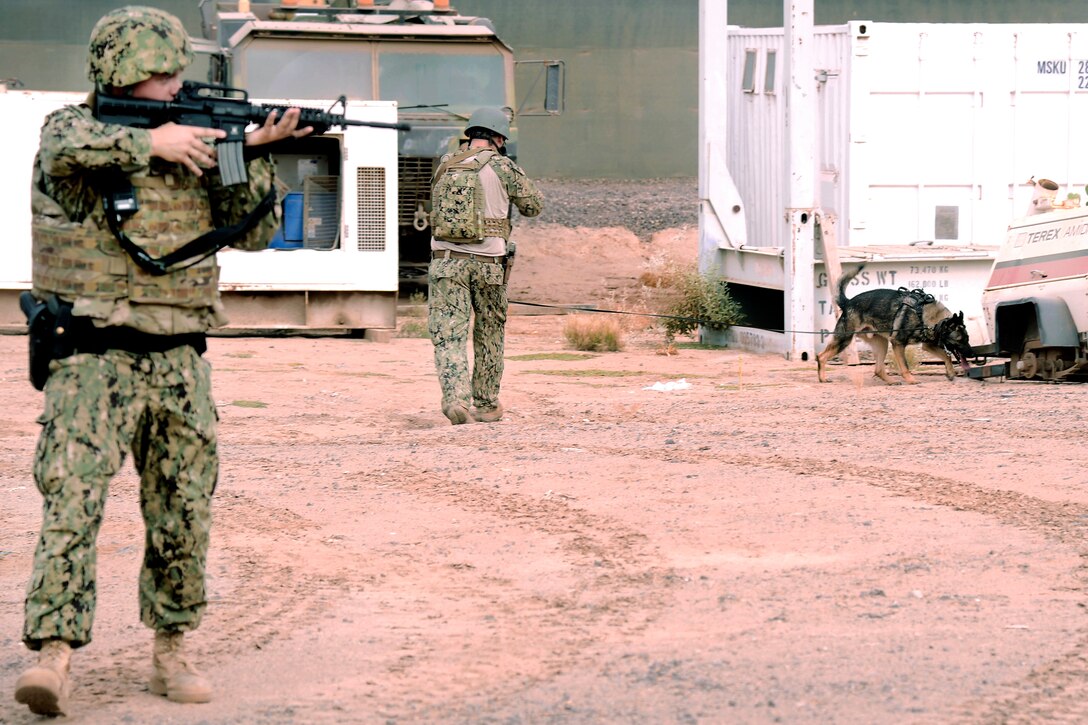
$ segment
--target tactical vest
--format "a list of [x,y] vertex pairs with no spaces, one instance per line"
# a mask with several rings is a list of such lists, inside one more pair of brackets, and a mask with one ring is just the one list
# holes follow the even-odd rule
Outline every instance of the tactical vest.
[[[139,268],[122,248],[109,229],[100,207],[82,223],[56,222],[53,218],[36,214],[32,226],[32,272],[34,292],[40,298],[51,292],[69,300],[79,297],[113,300],[127,298],[130,302],[192,308],[211,307],[218,298],[219,267],[214,254],[191,265],[162,276],[153,276]],[[212,216],[207,194],[198,177],[188,174],[134,175],[130,177],[140,210],[125,222],[124,230],[133,241],[155,258],[170,253],[212,228]],[[36,204],[51,202],[34,189]]]
[[432,183],[432,200],[431,223],[433,236],[437,240],[462,244],[481,243],[485,237],[500,237],[508,241],[511,229],[510,219],[485,217],[486,206],[479,172],[497,153],[490,149],[470,148],[463,151],[443,156]]

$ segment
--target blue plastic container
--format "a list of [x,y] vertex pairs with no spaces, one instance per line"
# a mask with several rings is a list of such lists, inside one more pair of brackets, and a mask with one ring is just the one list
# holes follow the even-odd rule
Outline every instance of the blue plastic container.
[[284,203],[283,237],[286,242],[303,242],[303,194],[299,192],[292,192],[287,194]]
[[269,249],[300,249],[304,246],[302,242],[288,241],[284,240],[282,229],[277,231],[269,245]]
[[284,202],[284,212],[281,229],[277,231],[268,247],[275,249],[297,249],[303,247],[303,237],[302,233],[303,217],[302,209],[303,203],[303,194],[299,192],[291,192],[286,195]]

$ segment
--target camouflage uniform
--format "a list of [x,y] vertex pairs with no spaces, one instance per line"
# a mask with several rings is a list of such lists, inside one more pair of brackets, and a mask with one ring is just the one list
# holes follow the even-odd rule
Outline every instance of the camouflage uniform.
[[[466,410],[473,405],[480,411],[492,411],[499,407],[499,396],[503,367],[504,335],[508,304],[507,287],[504,281],[504,266],[500,263],[507,251],[507,241],[501,237],[484,237],[479,243],[467,244],[432,240],[432,260],[429,267],[429,331],[435,352],[435,362],[442,393],[442,406],[444,411],[461,406]],[[517,164],[507,157],[496,154],[480,171],[480,181],[483,187],[487,217],[507,217],[511,201],[523,216],[536,216],[543,210],[543,196]],[[467,356],[467,346],[470,322],[472,326],[474,364],[470,374]],[[459,255],[475,255],[469,259]]]
[[[272,189],[273,168],[266,158],[248,161],[248,183],[225,187],[214,169],[199,178],[183,166],[151,157],[150,131],[97,122],[87,104],[63,108],[45,119],[33,177],[33,292],[40,300],[52,294],[74,305],[72,314],[87,327],[87,345],[75,354],[51,364],[34,467],[35,482],[43,497],[43,521],[25,604],[24,643],[36,650],[47,640],[62,640],[77,648],[90,642],[95,603],[95,542],[110,481],[130,450],[140,479],[140,503],[146,527],[145,551],[139,583],[141,620],[156,631],[183,632],[198,627],[206,602],[204,579],[210,527],[210,505],[217,478],[216,408],[211,396],[210,366],[202,357],[204,331],[225,323],[217,288],[219,270],[214,256],[158,278],[137,267],[107,228],[97,173],[120,168],[132,182],[140,210],[123,224],[125,233],[154,257],[169,253],[208,230],[237,222]],[[145,8],[114,11],[95,27],[102,44],[91,43],[92,79],[102,85],[127,86],[186,62],[156,54],[155,47],[179,32],[186,57],[192,57],[180,23],[150,28],[158,36],[133,34],[127,47],[110,32],[110,22],[124,22],[130,10],[155,20],[161,11]],[[264,249],[279,223],[270,214],[232,247]],[[136,350],[100,341],[134,338],[156,343]],[[114,53],[126,62],[103,66],[102,59]],[[112,76],[95,75],[96,63],[112,70]],[[140,39],[150,38],[145,53]]]

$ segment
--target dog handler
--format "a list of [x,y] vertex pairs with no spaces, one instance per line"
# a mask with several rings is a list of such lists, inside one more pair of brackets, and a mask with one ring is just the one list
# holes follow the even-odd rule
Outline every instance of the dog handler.
[[[503,367],[504,335],[508,304],[506,269],[510,263],[511,250],[509,217],[511,201],[528,218],[542,213],[543,196],[518,165],[506,156],[505,144],[510,135],[510,122],[503,110],[495,108],[480,108],[471,115],[464,133],[470,141],[455,153],[444,156],[432,183],[432,257],[429,268],[429,333],[434,346],[436,368],[442,392],[442,412],[454,425],[472,422],[497,422],[505,412],[498,398]],[[473,368],[470,376],[467,354],[470,319],[473,325]]]
[[[68,322],[61,334],[71,347],[53,355],[44,389],[44,409],[33,471],[43,502],[43,519],[25,602],[24,644],[38,652],[38,663],[18,677],[14,698],[39,714],[56,715],[68,713],[70,651],[90,643],[95,608],[96,540],[111,479],[130,450],[140,479],[140,503],[146,528],[143,562],[139,577],[139,606],[142,622],[154,631],[150,691],[178,702],[208,702],[212,694],[209,681],[194,667],[185,648],[184,633],[198,628],[206,605],[205,570],[209,539],[210,505],[218,474],[216,415],[205,352],[205,331],[226,322],[217,289],[218,267],[214,253],[178,264],[165,274],[153,275],[134,262],[141,254],[121,246],[122,235],[151,258],[166,255],[213,229],[241,225],[229,235],[236,248],[255,250],[266,247],[277,228],[272,163],[257,154],[247,162],[248,183],[223,186],[211,141],[226,136],[224,131],[168,123],[150,130],[100,123],[92,115],[93,97],[87,103],[65,107],[46,118],[33,174],[33,296]],[[171,102],[181,88],[180,73],[194,57],[188,37],[179,19],[158,9],[132,6],[114,10],[98,20],[89,42],[89,77],[98,93]],[[299,109],[291,109],[247,134],[246,147],[306,135],[312,128],[297,129]],[[117,232],[105,218],[103,194],[125,188],[136,208]]]

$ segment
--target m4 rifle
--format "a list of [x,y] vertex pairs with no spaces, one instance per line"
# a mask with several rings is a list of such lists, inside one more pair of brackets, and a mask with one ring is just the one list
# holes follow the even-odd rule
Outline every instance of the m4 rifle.
[[[361,121],[346,118],[346,97],[341,95],[328,111],[300,106],[250,103],[246,90],[231,87],[186,81],[173,102],[110,96],[99,91],[95,94],[94,115],[99,121],[139,128],[153,128],[172,122],[179,124],[225,130],[227,136],[216,141],[219,168],[225,185],[241,184],[247,180],[243,150],[246,128],[251,124],[263,124],[271,111],[277,111],[279,118],[289,108],[300,107],[299,127],[313,126],[313,135],[325,134],[331,127],[362,126],[398,130],[411,130],[408,124]],[[339,114],[333,111],[338,105],[342,110]]]

